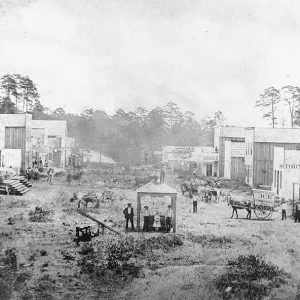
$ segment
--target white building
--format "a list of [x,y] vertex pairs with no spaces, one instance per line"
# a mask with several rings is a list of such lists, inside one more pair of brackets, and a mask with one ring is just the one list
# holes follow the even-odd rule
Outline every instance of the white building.
[[246,155],[245,161],[246,175],[246,183],[252,186],[262,185],[271,187],[271,186],[274,181],[273,175],[275,174],[273,169],[274,161],[274,148],[279,147],[283,148],[287,151],[293,150],[296,151],[300,150],[300,128],[258,128],[250,127],[245,129]]
[[219,151],[219,176],[228,179],[236,179],[244,181],[245,177],[245,157],[246,153],[245,140],[245,129],[242,127],[217,127],[214,131],[214,145],[215,149]]
[[300,195],[299,193],[300,187],[300,151],[296,150],[286,150],[282,147],[274,147],[273,177],[272,190],[281,198],[298,200]]
[[111,158],[99,152],[91,150],[85,149],[83,150],[82,151],[82,157],[83,163],[100,163],[115,164],[116,162]]
[[32,115],[23,113],[21,114],[0,114],[0,163],[1,167],[11,167],[17,170],[21,169],[25,170],[28,166],[32,167],[32,163],[36,160],[39,164],[40,159],[44,165],[46,160],[50,165],[62,167],[65,166],[69,156],[71,155],[72,144],[72,138],[67,137],[67,126],[66,121],[44,120],[32,120]]
[[168,165],[169,168],[173,171],[178,170],[182,168],[188,168],[192,169],[196,168],[199,176],[218,176],[218,154],[213,147],[201,147],[179,146],[164,146],[162,153],[162,162]]

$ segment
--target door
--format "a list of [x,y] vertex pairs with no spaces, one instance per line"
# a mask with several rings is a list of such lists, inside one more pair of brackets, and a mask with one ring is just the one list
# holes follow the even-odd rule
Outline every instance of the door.
[[206,171],[207,175],[206,173],[207,176],[212,176],[212,164],[207,164]]

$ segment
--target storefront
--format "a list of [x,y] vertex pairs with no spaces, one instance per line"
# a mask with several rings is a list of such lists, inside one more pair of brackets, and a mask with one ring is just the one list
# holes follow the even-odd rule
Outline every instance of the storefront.
[[274,147],[274,154],[273,177],[272,190],[275,194],[281,198],[298,200],[300,195],[300,151],[296,150],[286,150],[281,147]]

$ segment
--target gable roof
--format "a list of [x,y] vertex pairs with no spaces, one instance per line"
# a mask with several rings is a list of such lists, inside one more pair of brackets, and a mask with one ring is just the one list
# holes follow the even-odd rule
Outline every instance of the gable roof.
[[177,191],[173,188],[164,183],[160,184],[148,183],[138,189],[137,188],[137,193],[147,193],[152,194],[150,193],[157,194],[177,194]]

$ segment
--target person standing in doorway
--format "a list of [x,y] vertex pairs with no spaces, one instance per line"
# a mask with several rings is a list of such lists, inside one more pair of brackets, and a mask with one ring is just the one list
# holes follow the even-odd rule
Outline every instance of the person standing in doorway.
[[159,212],[157,211],[154,217],[153,229],[154,227],[156,232],[157,230],[158,232],[159,228],[161,228],[161,224]]
[[131,208],[131,203],[128,203],[128,207],[124,209],[123,213],[124,213],[126,221],[126,230],[128,230],[128,224],[130,220],[132,231],[134,231],[134,226],[133,222],[134,212],[132,206]]
[[144,222],[143,231],[149,232],[147,231],[149,231],[150,223],[150,212],[148,208],[148,206],[144,206]]
[[173,216],[172,206],[170,204],[167,209],[165,214],[166,224],[166,228],[167,232],[170,232],[171,228],[171,227]]

